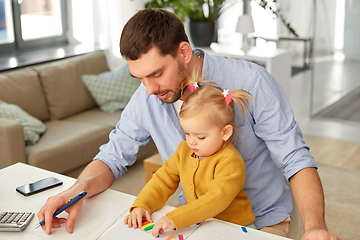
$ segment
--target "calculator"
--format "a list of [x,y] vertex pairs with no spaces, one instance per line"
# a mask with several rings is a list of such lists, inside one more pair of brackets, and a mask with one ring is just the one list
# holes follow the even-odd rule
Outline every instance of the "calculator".
[[0,231],[17,231],[19,232],[26,228],[31,221],[35,213],[31,212],[1,212],[0,215]]

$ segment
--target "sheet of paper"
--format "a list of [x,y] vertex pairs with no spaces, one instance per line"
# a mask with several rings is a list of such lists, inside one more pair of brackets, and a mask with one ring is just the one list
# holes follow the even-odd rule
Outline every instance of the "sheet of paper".
[[[128,206],[121,206],[111,203],[95,200],[90,198],[84,200],[82,211],[77,218],[73,233],[71,234],[67,234],[64,223],[60,228],[53,228],[51,234],[51,239],[68,239],[85,240],[98,239],[99,236],[116,221],[118,217],[122,215],[128,208]],[[37,218],[35,215],[33,219],[26,229],[21,232],[1,232],[0,239],[2,237],[14,240],[21,239],[27,239],[42,240],[49,236],[39,227],[34,229],[38,222]],[[37,213],[43,205],[44,203],[38,205],[28,210]],[[64,212],[58,215],[58,217],[63,217],[67,218],[68,213]]]
[[[175,235],[174,239],[178,239],[178,234],[182,234],[185,239],[199,227],[198,225],[194,225],[181,230],[176,232],[168,230],[162,234],[161,234],[159,238],[154,238],[151,233],[151,231],[145,231],[139,228],[137,229],[132,228],[128,228],[128,226],[124,224],[124,219],[127,214],[126,214],[112,227],[111,231],[107,232],[98,239],[101,240],[115,240],[122,239],[121,235],[122,236],[126,236],[126,239],[134,239],[148,240],[146,239],[153,240],[155,239],[160,240],[166,240],[171,234]],[[164,215],[156,212],[152,214],[152,219],[154,223],[161,217]]]
[[241,230],[241,226],[230,225],[222,223],[214,219],[209,219],[203,223],[201,227],[196,230],[193,234],[192,233],[188,239],[189,240],[193,239],[200,240],[222,239],[231,240],[267,240],[271,239],[271,235],[269,235],[270,238],[264,236],[260,236],[253,233],[248,232],[246,233]]
[[[113,224],[111,231],[107,232],[98,239],[101,240],[113,240],[122,239],[121,235],[122,236],[126,236],[126,239],[152,240],[157,239],[161,240],[165,240],[172,234],[176,235],[172,239],[179,239],[178,235],[182,233],[184,240],[210,240],[214,239],[240,240],[267,240],[271,239],[271,235],[269,235],[269,238],[252,233],[244,233],[239,225],[237,228],[237,226],[225,224],[214,219],[210,219],[198,225],[193,225],[181,230],[177,231],[166,231],[165,233],[161,234],[159,238],[154,238],[151,233],[151,231],[146,231],[139,229],[128,228],[128,226],[123,223],[124,219],[127,214],[125,214],[114,226]],[[154,212],[152,216],[154,223],[164,215]]]

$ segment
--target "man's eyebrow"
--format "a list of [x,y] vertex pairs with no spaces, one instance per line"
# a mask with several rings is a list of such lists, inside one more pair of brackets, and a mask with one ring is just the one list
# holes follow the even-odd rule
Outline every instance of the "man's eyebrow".
[[[162,71],[162,68],[155,70],[151,73],[146,76],[147,77],[151,77],[155,75],[159,72]],[[134,76],[134,75],[130,73],[131,76],[135,78],[139,78],[140,77]]]

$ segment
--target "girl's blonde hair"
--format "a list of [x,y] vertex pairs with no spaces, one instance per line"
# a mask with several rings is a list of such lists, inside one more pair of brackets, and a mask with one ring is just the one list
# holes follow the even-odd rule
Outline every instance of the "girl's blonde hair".
[[182,86],[184,90],[188,84],[192,84],[195,82],[200,85],[195,91],[191,92],[182,105],[179,115],[180,118],[186,118],[201,114],[209,119],[221,128],[225,127],[227,125],[232,125],[234,130],[232,135],[227,142],[233,143],[236,138],[236,129],[235,110],[234,101],[236,101],[242,112],[243,119],[246,110],[249,110],[249,103],[251,100],[251,95],[246,91],[238,89],[231,91],[233,95],[231,99],[234,100],[227,105],[223,92],[225,90],[217,86],[217,84],[211,81],[205,80],[201,77],[194,77],[194,75],[185,80]]

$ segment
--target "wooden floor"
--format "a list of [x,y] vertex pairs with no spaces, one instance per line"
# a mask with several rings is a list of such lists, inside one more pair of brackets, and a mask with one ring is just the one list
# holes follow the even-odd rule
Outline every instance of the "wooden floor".
[[360,170],[360,144],[356,143],[337,140],[327,138],[317,137],[306,135],[304,137],[305,142],[310,146],[310,152],[314,157],[317,163],[319,163],[331,166],[352,169],[356,170]]

